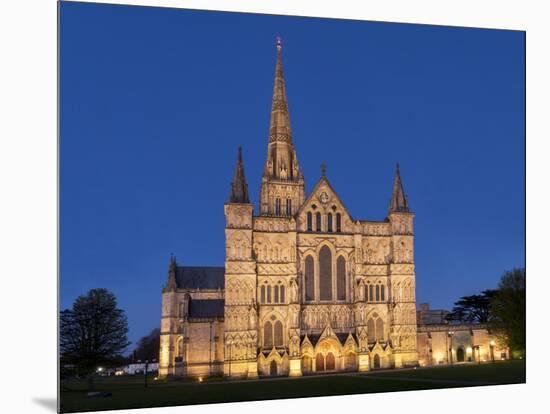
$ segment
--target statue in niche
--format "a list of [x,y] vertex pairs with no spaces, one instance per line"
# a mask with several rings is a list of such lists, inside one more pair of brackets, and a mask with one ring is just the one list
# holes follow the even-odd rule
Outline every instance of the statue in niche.
[[249,308],[249,329],[252,330],[256,330],[257,328],[257,309],[256,304],[254,300],[253,299]]
[[299,290],[298,279],[296,278],[292,278],[290,282],[290,303],[294,303],[298,302],[299,294]]

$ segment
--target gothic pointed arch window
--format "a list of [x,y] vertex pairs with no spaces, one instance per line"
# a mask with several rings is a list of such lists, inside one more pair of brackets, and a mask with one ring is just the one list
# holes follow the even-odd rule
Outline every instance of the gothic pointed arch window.
[[270,285],[268,285],[267,288],[267,303],[271,303],[272,301],[272,290]]
[[275,201],[275,215],[281,215],[281,200],[280,198],[276,198]]
[[313,227],[312,220],[312,214],[313,213],[309,212],[307,214],[307,231],[312,231]]
[[338,213],[336,215],[336,232],[341,232],[341,215],[342,214]]
[[279,300],[280,298],[280,303],[285,303],[285,287],[284,285],[280,285],[279,288],[280,295]]
[[264,325],[264,347],[267,348],[272,348],[273,346],[273,329],[272,325],[270,321],[266,321]]
[[375,324],[373,319],[371,318],[370,317],[367,323],[367,338],[369,343],[375,342],[376,338],[375,329]]
[[279,286],[277,285],[275,285],[273,289],[273,302],[275,303],[279,303]]
[[321,214],[322,213],[318,212],[316,214],[316,231],[320,232],[322,228],[321,223]]
[[261,287],[260,293],[261,291],[260,298],[260,302],[262,303],[266,303],[266,287],[267,286],[263,285]]
[[283,327],[282,323],[278,320],[274,323],[273,327],[274,333],[273,337],[274,339],[274,346],[278,347],[284,345],[283,340]]
[[308,255],[305,259],[305,300],[310,301],[314,300],[314,261],[312,256]]
[[332,255],[331,251],[328,246],[323,246],[319,252],[319,282],[320,300],[324,300],[328,301],[332,300]]
[[337,300],[346,300],[346,262],[344,256],[339,256],[337,260]]
[[379,341],[383,341],[384,339],[384,323],[381,317],[376,320],[376,340]]
[[332,213],[328,213],[327,218],[327,231],[329,232],[333,232],[333,218]]
[[289,198],[287,198],[286,203],[286,214],[287,216],[291,216],[292,214],[292,200]]
[[380,287],[380,297],[382,302],[386,301],[385,300],[385,287],[386,286],[382,285]]
[[374,300],[374,289],[372,284],[369,284],[368,287],[369,293],[369,297],[368,301],[371,302],[375,301]]
[[380,285],[376,285],[375,291],[376,291],[375,301],[378,302],[380,301]]

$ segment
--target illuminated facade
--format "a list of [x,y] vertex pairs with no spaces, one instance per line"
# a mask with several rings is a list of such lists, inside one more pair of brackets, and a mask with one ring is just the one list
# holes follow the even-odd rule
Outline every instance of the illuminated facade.
[[354,219],[329,182],[324,166],[319,180],[310,194],[305,194],[304,179],[293,143],[281,58],[281,45],[279,40],[275,48],[277,54],[267,155],[261,183],[259,211],[256,215],[249,199],[242,154],[239,150],[230,196],[224,207],[226,219],[226,258],[224,267],[184,267],[171,260],[167,282],[163,292],[161,330],[160,375],[191,376],[221,375],[244,378],[279,375],[299,376],[303,374],[336,371],[365,371],[377,368],[413,366],[419,363],[416,316],[413,214],[410,210],[397,166],[387,217],[383,222]]

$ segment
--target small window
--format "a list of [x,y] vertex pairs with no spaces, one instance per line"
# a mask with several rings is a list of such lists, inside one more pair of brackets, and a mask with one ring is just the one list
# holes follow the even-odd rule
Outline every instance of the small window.
[[265,303],[266,301],[266,286],[264,285],[262,286],[261,287],[261,300],[260,298],[261,303]]
[[317,212],[316,215],[316,231],[320,232],[321,230],[321,213]]
[[277,286],[274,286],[274,303],[279,303],[279,286],[275,285]]
[[285,303],[285,287],[284,285],[280,285],[280,303]]
[[281,200],[280,198],[276,198],[275,203],[275,215],[281,215]]
[[[370,302],[374,301],[373,287],[370,283],[369,285],[369,300]],[[269,291],[268,292],[269,294]],[[269,299],[269,296],[268,297]]]
[[381,292],[380,297],[381,295],[381,301],[385,301],[385,286],[383,285],[381,285]]
[[312,214],[313,213],[309,212],[307,214],[307,231],[312,231]]
[[267,286],[267,303],[272,303],[271,298],[271,286]]
[[342,214],[338,213],[336,215],[336,232],[341,232],[341,215]]
[[291,199],[287,199],[286,202],[286,214],[287,216],[291,216],[292,214],[292,201]]
[[327,230],[328,232],[332,232],[333,230],[333,225],[332,220],[333,222],[333,217],[331,213],[329,213],[327,217]]
[[376,285],[376,300],[377,302],[380,301],[380,286],[378,285]]

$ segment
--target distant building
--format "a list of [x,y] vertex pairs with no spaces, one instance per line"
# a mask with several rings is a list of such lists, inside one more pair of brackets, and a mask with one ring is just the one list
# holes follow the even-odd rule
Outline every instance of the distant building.
[[[144,374],[145,368],[146,363],[132,363],[118,369],[117,371],[123,370],[125,374],[130,375],[140,374]],[[159,363],[158,362],[154,363],[147,363],[147,372],[157,372],[159,369]]]
[[422,325],[441,324],[446,323],[445,317],[451,312],[442,309],[434,310],[430,309],[428,303],[421,303],[417,312],[417,323]]

